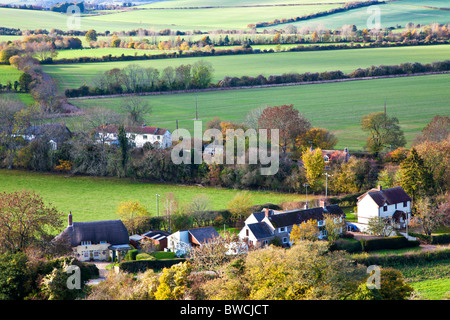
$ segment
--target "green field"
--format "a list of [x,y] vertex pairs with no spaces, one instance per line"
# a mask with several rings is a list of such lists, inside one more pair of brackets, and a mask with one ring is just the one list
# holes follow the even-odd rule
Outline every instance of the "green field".
[[9,80],[14,85],[14,81],[18,81],[20,76],[23,73],[12,66],[6,65],[0,65],[0,84],[5,85]]
[[55,51],[58,53],[54,60],[63,59],[67,59],[85,57],[101,57],[109,55],[113,56],[130,55],[141,56],[145,54],[148,55],[161,54],[173,51],[169,50],[164,50],[166,51],[158,50],[140,50],[136,49],[116,48],[95,48],[93,49],[85,49],[63,50],[59,50]]
[[116,68],[123,68],[132,63],[142,67],[154,67],[161,71],[168,66],[176,67],[182,64],[192,64],[201,59],[210,63],[214,67],[213,78],[214,83],[227,76],[257,76],[261,74],[265,76],[276,75],[292,72],[302,73],[307,72],[318,72],[340,70],[346,73],[359,68],[365,68],[374,65],[393,65],[408,62],[414,62],[427,63],[449,59],[450,55],[450,45],[435,45],[433,46],[419,46],[384,48],[373,48],[303,52],[290,52],[238,55],[216,56],[175,59],[164,59],[137,61],[130,61],[47,65],[43,66],[44,71],[56,79],[62,90],[69,88],[77,88],[84,83],[90,84],[91,79],[100,73]]
[[426,280],[418,282],[412,283],[410,284],[416,291],[420,293],[421,298],[428,300],[441,300],[445,297],[447,300],[450,294],[450,279],[448,278],[446,279],[442,279]]
[[[79,29],[84,30],[94,29],[102,32],[106,30],[113,31],[133,30],[138,28],[159,30],[167,28],[175,30],[199,30],[206,31],[220,29],[246,29],[249,23],[299,15],[328,10],[332,8],[342,6],[342,4],[323,4],[300,6],[250,7],[238,7],[183,9],[168,8],[163,10],[153,10],[143,7],[139,10],[119,11],[108,11],[108,14],[81,16]],[[53,28],[64,30],[75,29],[71,19],[68,15],[54,12],[0,8],[0,20],[3,27],[33,30],[40,28],[49,30]]]
[[[117,219],[116,211],[119,204],[123,201],[140,201],[155,217],[157,212],[156,193],[162,196],[169,192],[173,192],[181,203],[189,203],[195,195],[207,194],[212,201],[213,210],[226,209],[228,203],[240,190],[234,190],[217,188],[168,184],[147,183],[139,182],[128,179],[88,177],[66,177],[62,175],[43,174],[28,172],[4,170],[0,170],[0,192],[10,192],[20,190],[32,190],[40,194],[46,203],[52,203],[57,209],[65,214],[72,210],[75,222],[113,219]],[[301,201],[305,196],[297,194],[283,194],[260,191],[251,191],[252,201],[249,205],[271,203],[277,204],[287,201]],[[160,202],[160,215],[163,211],[164,206]],[[308,199],[312,199],[309,194]]]
[[[449,7],[448,1],[437,1],[407,0],[399,0],[375,6],[380,9],[380,23],[382,28],[402,26],[403,28],[409,21],[418,24],[425,24],[438,23],[445,24],[450,21],[450,11],[438,10],[427,8],[423,6]],[[304,21],[290,23],[299,28],[307,26],[313,29],[318,25],[322,25],[328,29],[336,29],[346,25],[356,25],[358,29],[368,28],[368,20],[374,12],[368,12],[368,7],[364,7],[348,11]],[[265,29],[277,29],[284,28],[287,24],[280,24]],[[295,15],[284,17],[286,18],[295,17]]]
[[[146,117],[146,124],[175,129],[177,118],[180,128],[192,129],[195,116],[195,96],[197,96],[199,118],[206,122],[217,116],[224,120],[236,122],[243,122],[248,111],[255,108],[286,104],[292,104],[311,121],[314,126],[323,127],[335,133],[339,140],[337,148],[348,147],[352,150],[361,150],[365,143],[366,135],[360,128],[360,121],[363,116],[371,112],[382,111],[386,99],[388,115],[398,117],[409,145],[417,134],[436,114],[449,115],[448,103],[450,96],[448,88],[450,84],[450,74],[441,75],[369,80],[333,83],[253,89],[150,96],[145,97],[152,108],[152,113]],[[107,106],[118,111],[122,99],[118,98],[96,99],[70,100],[72,104],[87,109],[96,106]]]

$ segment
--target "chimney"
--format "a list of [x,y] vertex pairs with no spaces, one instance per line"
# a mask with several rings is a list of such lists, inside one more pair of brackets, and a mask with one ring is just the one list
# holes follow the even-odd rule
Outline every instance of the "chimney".
[[320,199],[319,202],[319,206],[325,208],[326,206],[326,200],[324,199]]
[[267,208],[264,208],[263,210],[265,214],[266,217],[269,217],[271,214],[271,210]]
[[70,210],[68,217],[68,227],[72,228],[73,227],[72,216],[71,212]]
[[304,209],[308,209],[309,207],[307,201],[304,206]]
[[378,190],[381,191],[382,191],[382,186],[379,184],[377,187]]

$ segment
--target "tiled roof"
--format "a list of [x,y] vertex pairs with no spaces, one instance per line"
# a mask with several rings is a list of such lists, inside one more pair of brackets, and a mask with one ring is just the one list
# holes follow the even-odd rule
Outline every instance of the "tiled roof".
[[217,231],[212,227],[205,227],[203,228],[197,228],[188,230],[191,235],[200,243],[205,243],[214,238],[219,237],[219,235]]
[[296,209],[287,211],[283,213],[276,214],[269,216],[269,221],[277,228],[282,227],[291,226],[295,224],[300,224],[308,220],[317,220],[319,221],[324,219],[324,214],[329,214],[336,215],[340,216],[344,214],[341,208],[337,205],[330,205],[323,208],[324,207],[319,207],[308,209],[300,210]]
[[274,236],[270,229],[265,222],[257,222],[259,223],[248,224],[247,226],[258,241],[259,240],[270,238]]
[[380,190],[376,189],[369,190],[368,192],[359,197],[359,201],[367,195],[371,197],[376,203],[380,207],[386,205],[390,205],[398,203],[406,202],[407,201],[411,201],[411,199],[404,190],[400,187],[393,187],[395,188],[384,189]]

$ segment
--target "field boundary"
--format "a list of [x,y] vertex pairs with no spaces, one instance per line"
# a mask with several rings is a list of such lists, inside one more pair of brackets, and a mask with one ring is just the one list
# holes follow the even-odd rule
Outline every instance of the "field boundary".
[[200,89],[181,90],[165,91],[152,92],[132,93],[116,94],[108,95],[86,96],[67,98],[67,100],[94,99],[117,98],[131,96],[141,96],[175,94],[188,93],[205,92],[229,90],[234,90],[253,89],[262,88],[279,87],[292,86],[316,84],[332,83],[341,82],[354,81],[369,80],[404,77],[421,76],[443,74],[449,74],[450,71],[438,71],[436,72],[429,72],[408,74],[390,75],[366,77],[352,78],[339,79],[315,81],[297,82],[292,83],[272,84],[249,86],[225,87],[220,87]]

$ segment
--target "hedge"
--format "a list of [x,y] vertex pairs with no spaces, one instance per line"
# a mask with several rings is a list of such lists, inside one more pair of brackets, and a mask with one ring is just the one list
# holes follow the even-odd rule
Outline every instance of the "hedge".
[[410,241],[402,236],[396,236],[394,237],[390,237],[375,239],[361,239],[360,241],[364,251],[368,252],[372,251],[390,249],[396,249],[414,247],[419,246],[420,242],[416,240],[414,241]]
[[410,233],[411,236],[418,238],[423,241],[434,245],[441,244],[446,244],[450,243],[450,233],[443,234],[437,235],[427,235],[416,233]]
[[344,239],[338,240],[330,247],[331,251],[339,250],[343,250],[349,253],[356,253],[364,251],[368,252],[371,251],[391,249],[395,249],[408,248],[415,247],[420,245],[420,241],[408,241],[405,237],[401,236],[391,237],[376,239],[368,239],[370,240],[362,239],[359,241],[349,241]]
[[450,250],[444,250],[441,249],[433,251],[424,251],[409,253],[398,255],[393,254],[391,255],[372,255],[365,257],[360,257],[355,259],[355,262],[361,264],[368,266],[371,265],[392,266],[405,265],[414,265],[425,264],[432,261],[441,261],[445,260],[450,259]]
[[180,263],[187,261],[183,258],[179,258],[175,259],[155,260],[147,260],[125,261],[120,263],[119,268],[121,271],[133,273],[144,272],[149,269],[160,270],[164,268],[169,268],[174,265]]

